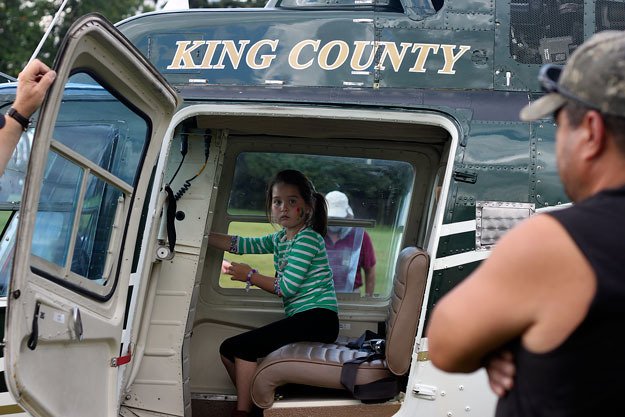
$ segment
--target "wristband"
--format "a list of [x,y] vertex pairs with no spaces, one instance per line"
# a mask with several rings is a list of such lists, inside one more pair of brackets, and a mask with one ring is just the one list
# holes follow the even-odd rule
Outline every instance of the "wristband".
[[238,254],[238,243],[239,237],[237,236],[231,236],[230,246],[228,251],[231,253],[236,254]]
[[246,284],[245,291],[248,293],[252,284],[251,281],[252,275],[258,272],[256,269],[251,269],[247,274],[246,280]]
[[276,277],[274,281],[274,294],[278,296],[278,297],[282,297],[282,294],[280,286],[280,281],[278,277]]
[[6,114],[16,120],[22,127],[23,131],[27,130],[30,124],[30,120],[21,114],[16,110],[12,107],[10,107]]

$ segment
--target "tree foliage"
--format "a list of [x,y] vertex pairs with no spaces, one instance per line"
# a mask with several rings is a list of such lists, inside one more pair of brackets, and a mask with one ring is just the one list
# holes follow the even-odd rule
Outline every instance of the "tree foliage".
[[[21,69],[26,65],[61,4],[63,0],[0,0],[0,54],[0,72],[16,77]],[[62,40],[72,23],[82,15],[94,12],[98,12],[114,23],[139,13],[155,10],[157,6],[166,4],[167,0],[69,0],[57,23],[53,29],[37,57],[51,66]],[[267,0],[188,0],[190,8],[216,8],[249,7],[263,7]]]
[[[60,5],[62,0],[32,0],[27,2],[20,0],[0,0],[0,49],[1,53],[0,64],[0,71],[12,76],[16,76],[30,58]],[[97,11],[113,23],[143,11],[149,11],[154,9],[154,2],[139,0],[69,0],[65,8],[38,56],[45,63],[52,65],[61,41],[72,23],[82,15]]]
[[393,224],[398,210],[412,184],[413,170],[409,164],[391,161],[344,157],[340,158],[328,156],[281,153],[254,153],[242,153],[237,160],[232,192],[229,203],[229,208],[264,212],[266,185],[277,172],[284,169],[295,169],[305,173],[315,186],[316,190],[324,194],[334,190],[340,190],[349,196],[350,204],[358,218],[374,219],[380,224]]
[[216,1],[212,0],[189,0],[189,7],[192,8],[241,8],[260,7],[264,7],[266,0],[220,0]]

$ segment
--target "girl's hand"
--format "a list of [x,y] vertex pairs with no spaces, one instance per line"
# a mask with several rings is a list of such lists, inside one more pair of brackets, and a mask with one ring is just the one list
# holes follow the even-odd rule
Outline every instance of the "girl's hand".
[[224,259],[223,261],[222,259],[221,273],[226,274],[227,274],[228,269],[231,265],[231,261],[230,263],[229,261]]
[[222,263],[222,267],[225,273],[232,276],[232,280],[244,282],[247,280],[247,274],[253,269],[249,265],[242,263],[231,262],[230,265],[224,268],[224,266]]

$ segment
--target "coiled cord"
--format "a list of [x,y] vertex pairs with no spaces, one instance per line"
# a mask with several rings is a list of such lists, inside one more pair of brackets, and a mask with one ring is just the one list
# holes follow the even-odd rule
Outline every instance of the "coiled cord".
[[[192,178],[185,180],[183,184],[178,191],[174,195],[175,200],[178,201],[188,190],[191,186],[191,182],[199,176],[203,171],[207,165],[209,155],[211,132],[210,128],[205,130],[204,137],[204,144],[205,162],[201,168]],[[183,159],[184,161],[184,154]]]

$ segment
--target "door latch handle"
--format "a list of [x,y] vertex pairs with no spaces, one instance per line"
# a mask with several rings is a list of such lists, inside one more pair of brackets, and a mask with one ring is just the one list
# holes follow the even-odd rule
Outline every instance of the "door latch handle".
[[80,311],[78,307],[74,306],[72,309],[72,313],[73,327],[74,333],[80,342],[81,341],[83,340],[83,329]]
[[35,307],[34,313],[32,321],[32,329],[31,334],[28,340],[27,345],[30,350],[35,350],[37,346],[38,340],[38,322],[40,307],[40,303],[41,302],[37,301]]
[[415,384],[413,390],[413,394],[418,397],[423,399],[432,400],[436,400],[437,391],[437,387],[423,384]]

